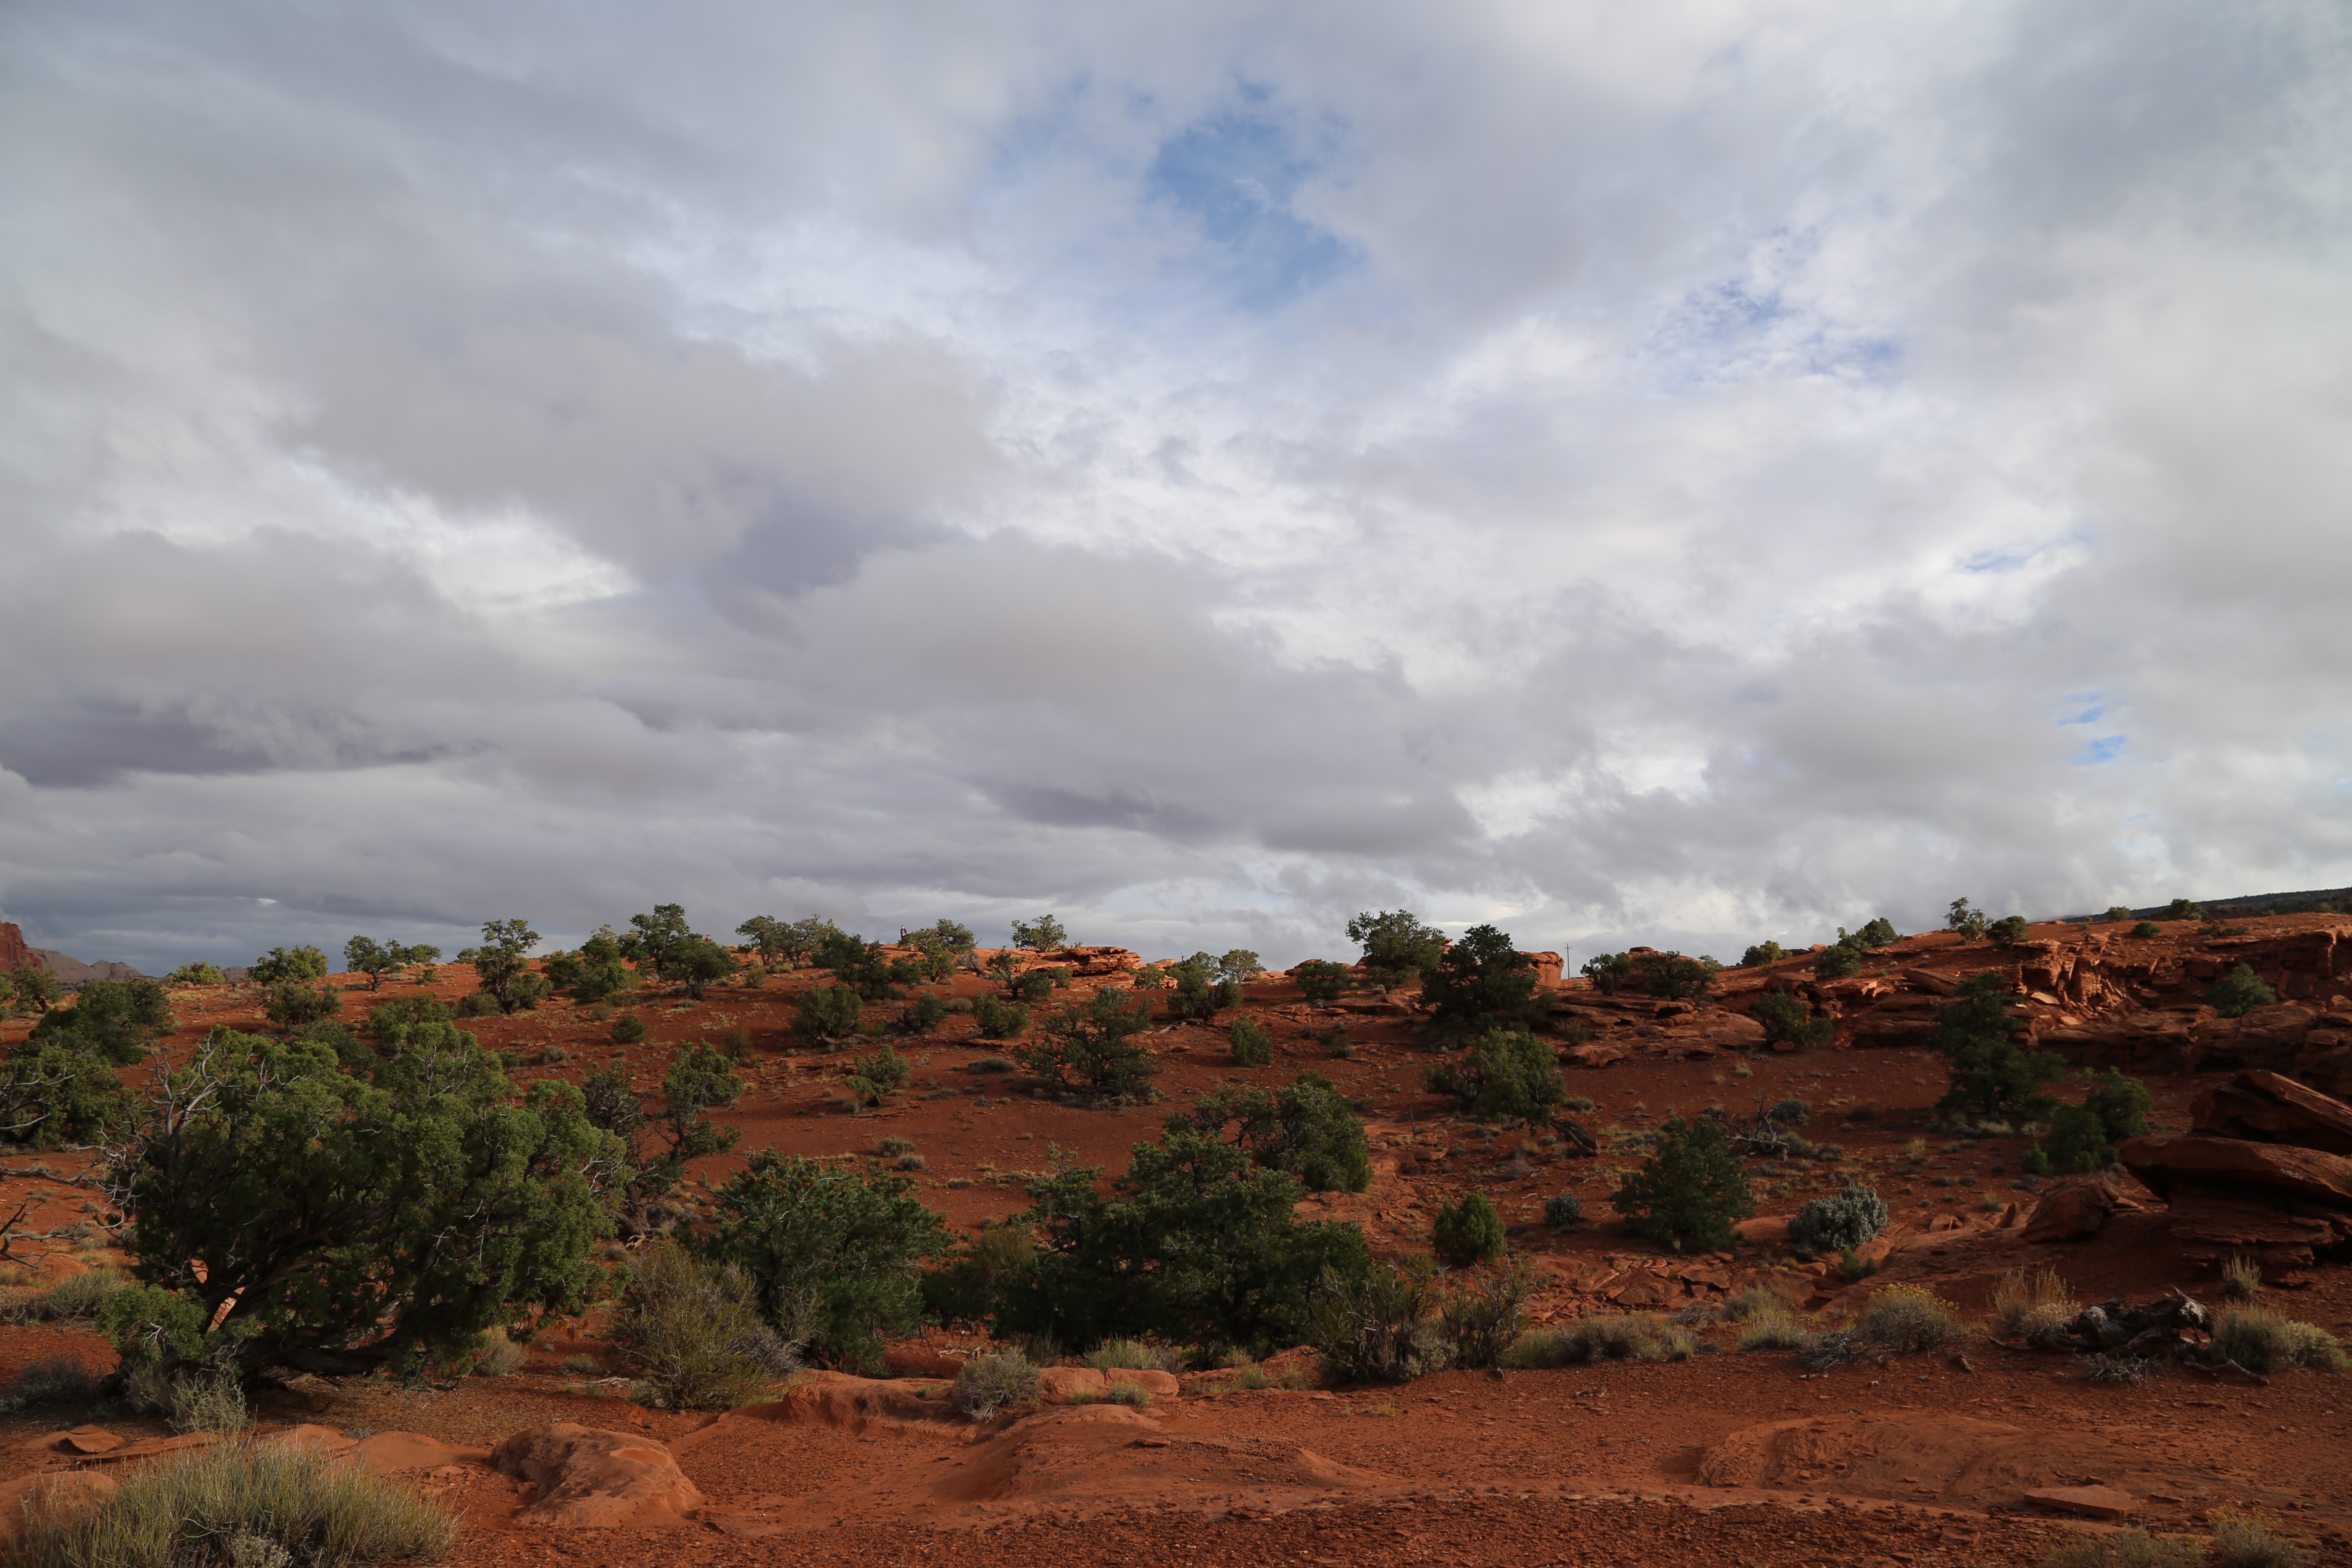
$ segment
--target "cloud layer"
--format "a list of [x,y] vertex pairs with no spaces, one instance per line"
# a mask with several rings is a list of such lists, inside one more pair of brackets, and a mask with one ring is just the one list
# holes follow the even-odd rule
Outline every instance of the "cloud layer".
[[989,934],[1050,907],[1082,937],[1164,951],[1249,944],[1277,962],[1339,951],[1348,914],[1399,903],[1551,947],[1812,940],[1880,912],[1916,929],[1956,894],[2038,915],[2189,894],[2352,883],[2352,752],[2343,631],[2352,555],[2352,37],[2325,7],[1268,5],[1118,6],[263,6],[54,8],[0,19],[0,910],[42,944],[154,966],[362,931],[455,945],[478,920],[520,913],[559,938],[675,900],[706,928],[819,910],[875,932],[952,913]]

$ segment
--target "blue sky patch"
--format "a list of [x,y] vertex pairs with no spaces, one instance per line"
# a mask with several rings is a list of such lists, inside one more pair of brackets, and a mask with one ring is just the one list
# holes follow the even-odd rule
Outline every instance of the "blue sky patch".
[[1184,214],[1212,247],[1212,268],[1246,309],[1273,309],[1328,281],[1360,260],[1359,251],[1333,233],[1299,218],[1289,209],[1293,197],[1318,165],[1300,152],[1287,126],[1268,116],[1234,110],[1197,121],[1162,143],[1145,174],[1146,199]]

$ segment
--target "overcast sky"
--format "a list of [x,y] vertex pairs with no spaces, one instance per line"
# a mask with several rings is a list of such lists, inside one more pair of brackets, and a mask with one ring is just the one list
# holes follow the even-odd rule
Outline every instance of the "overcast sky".
[[2307,4],[90,4],[0,10],[0,910],[37,944],[155,969],[357,932],[458,946],[483,918],[524,916],[556,942],[670,900],[704,930],[820,910],[873,936],[949,914],[1001,941],[1011,919],[1055,910],[1077,938],[1166,953],[1249,945],[1275,963],[1344,954],[1348,915],[1400,905],[1552,949],[1816,941],[1878,914],[1919,930],[1962,893],[1998,914],[2352,884],[2352,45],[2342,7]]

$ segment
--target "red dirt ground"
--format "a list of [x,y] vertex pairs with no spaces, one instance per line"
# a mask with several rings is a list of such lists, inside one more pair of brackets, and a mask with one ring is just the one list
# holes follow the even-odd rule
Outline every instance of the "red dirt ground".
[[[603,1352],[593,1319],[541,1336],[519,1376],[465,1380],[447,1392],[353,1382],[323,1412],[283,1414],[352,1430],[413,1430],[478,1447],[551,1420],[662,1439],[711,1505],[705,1524],[663,1531],[516,1528],[513,1485],[483,1470],[434,1480],[470,1520],[458,1563],[2032,1563],[2063,1521],[2018,1502],[2027,1488],[2101,1481],[2142,1499],[2136,1523],[2183,1531],[2217,1505],[2259,1503],[2336,1561],[2352,1561],[2352,1417],[2336,1378],[2289,1375],[2263,1389],[2177,1373],[2135,1387],[2098,1388],[2063,1360],[1970,1343],[1964,1364],[1936,1355],[1806,1377],[1787,1356],[1736,1354],[1508,1374],[1450,1373],[1396,1389],[1231,1389],[1211,1377],[1147,1410],[1050,1409],[977,1443],[950,1426],[881,1430],[643,1410],[564,1358]],[[917,1072],[912,1093],[885,1110],[852,1118],[833,1089],[848,1057],[796,1049],[788,1032],[798,976],[712,991],[704,1001],[634,994],[652,1037],[625,1053],[640,1085],[654,1089],[677,1044],[749,1030],[751,1093],[720,1119],[742,1131],[738,1149],[696,1173],[715,1181],[758,1147],[832,1157],[866,1152],[885,1134],[910,1138],[925,1158],[921,1194],[961,1233],[1024,1206],[1022,1181],[1049,1164],[1048,1147],[1116,1172],[1168,1108],[1229,1079],[1276,1085],[1312,1067],[1370,1105],[1377,1177],[1368,1194],[1307,1200],[1307,1212],[1360,1220],[1381,1253],[1423,1252],[1436,1203],[1474,1188],[1492,1194],[1544,1273],[1539,1321],[1617,1306],[1701,1307],[1750,1277],[1837,1310],[1842,1280],[1769,1245],[1769,1226],[1735,1255],[1680,1260],[1622,1234],[1605,1195],[1641,1156],[1606,1142],[1719,1102],[1738,1113],[1792,1095],[1812,1104],[1811,1137],[1844,1144],[1844,1159],[1758,1181],[1760,1213],[1781,1217],[1851,1176],[1874,1182],[1901,1222],[1879,1279],[1921,1279],[1975,1313],[2002,1271],[2053,1262],[2083,1300],[2181,1287],[2213,1299],[2214,1281],[2171,1244],[2154,1197],[2086,1244],[2029,1247],[2003,1205],[2035,1201],[2014,1187],[2019,1141],[1948,1139],[1925,1130],[1941,1065],[1916,1045],[1775,1053],[1685,1044],[1673,1055],[1639,1049],[1604,1068],[1567,1069],[1570,1092],[1595,1100],[1601,1158],[1563,1158],[1505,1134],[1491,1139],[1422,1089],[1417,1018],[1363,992],[1345,999],[1353,1055],[1334,1060],[1305,1035],[1324,1023],[1280,976],[1249,986],[1247,1007],[1276,1034],[1274,1066],[1237,1068],[1218,1028],[1187,1025],[1158,1033],[1162,1106],[1098,1110],[1029,1099],[969,1065],[1005,1050],[951,1017],[940,1037],[899,1043]],[[586,1009],[560,1004],[467,1024],[491,1049],[571,1054],[512,1075],[583,1077],[616,1050]],[[86,1153],[12,1156],[7,1201],[37,1196],[33,1228],[89,1223]],[[2273,1284],[2269,1304],[2340,1331],[2352,1325],[2352,1268],[2325,1264]],[[111,1353],[86,1331],[0,1325],[0,1374],[61,1351],[102,1368]],[[224,987],[177,993],[181,1046],[218,1024],[257,1027],[253,991]],[[0,1478],[60,1460],[20,1446],[79,1416],[0,1418]],[[2213,1074],[2154,1077],[2158,1124],[2186,1128],[2189,1102]],[[1594,1224],[1556,1234],[1539,1223],[1545,1195],[1576,1190]],[[52,1276],[107,1258],[100,1232],[44,1261]],[[1885,956],[1888,965],[1964,959],[1927,938]],[[471,976],[452,966],[434,990],[454,1001]],[[110,1424],[126,1437],[161,1431],[134,1419]],[[354,991],[349,1022],[377,998]]]

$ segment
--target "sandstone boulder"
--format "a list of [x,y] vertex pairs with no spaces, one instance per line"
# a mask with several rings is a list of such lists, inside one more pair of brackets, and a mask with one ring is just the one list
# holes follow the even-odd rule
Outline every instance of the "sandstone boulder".
[[2065,1182],[2042,1194],[2021,1234],[2027,1243],[2062,1243],[2086,1240],[2099,1234],[2111,1215],[2120,1208],[2130,1205],[2112,1181],[2100,1176]]
[[1108,1383],[1104,1372],[1089,1367],[1047,1367],[1039,1373],[1039,1403],[1046,1405],[1066,1405],[1099,1400],[1108,1388]]
[[2024,1493],[2026,1500],[2079,1515],[2099,1519],[2116,1519],[2124,1517],[2137,1510],[2137,1500],[2128,1492],[2100,1485],[2031,1489]]
[[490,1456],[492,1467],[535,1488],[535,1499],[513,1516],[518,1523],[571,1527],[664,1526],[679,1524],[705,1500],[697,1487],[680,1471],[668,1447],[653,1439],[557,1422],[520,1432],[503,1441]]
[[2352,1155],[2352,1106],[2273,1072],[2254,1070],[2238,1073],[2227,1086],[2210,1089],[2199,1096],[2192,1109],[2192,1127],[2198,1134],[2256,1142],[2284,1143],[2343,1155]]
[[2206,1188],[2298,1199],[2331,1208],[2352,1211],[2352,1158],[2288,1145],[2195,1135],[2178,1137],[2146,1137],[2128,1141],[2117,1151],[2121,1163],[2147,1187],[2170,1200],[2178,1188]]

